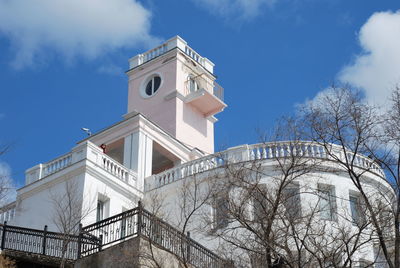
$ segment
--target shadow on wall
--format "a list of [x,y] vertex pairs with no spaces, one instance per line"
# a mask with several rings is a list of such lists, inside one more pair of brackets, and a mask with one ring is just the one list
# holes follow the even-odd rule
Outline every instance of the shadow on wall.
[[194,108],[189,106],[189,108],[184,110],[183,114],[183,118],[182,118],[184,122],[192,127],[198,131],[205,137],[207,137],[207,120],[205,120],[203,116],[193,110]]

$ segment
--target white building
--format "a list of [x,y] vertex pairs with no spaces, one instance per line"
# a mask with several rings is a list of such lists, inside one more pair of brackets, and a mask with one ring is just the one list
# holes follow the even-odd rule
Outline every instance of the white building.
[[[313,222],[320,221],[334,229],[335,224],[354,232],[354,221],[361,217],[357,204],[358,191],[345,173],[328,158],[325,148],[320,145],[304,142],[267,143],[239,146],[214,154],[214,125],[217,121],[215,116],[227,106],[223,100],[223,89],[215,82],[216,78],[213,72],[214,63],[194,51],[182,38],[176,36],[158,47],[130,59],[127,114],[123,115],[123,120],[81,141],[69,152],[48,162],[34,166],[26,171],[26,185],[18,190],[17,201],[3,208],[2,221],[7,220],[8,224],[40,229],[47,224],[50,230],[58,231],[54,221],[57,210],[54,204],[58,198],[62,198],[69,186],[79,203],[79,209],[83,215],[82,224],[87,225],[137,206],[140,199],[150,206],[157,196],[162,199],[164,213],[172,224],[182,226],[182,188],[195,185],[190,180],[198,180],[203,187],[208,179],[227,175],[226,163],[235,164],[233,168],[253,166],[257,162],[258,174],[266,174],[257,179],[257,183],[273,188],[280,173],[276,160],[294,156],[302,156],[310,165],[318,163],[320,172],[314,170],[294,180],[290,184],[297,197],[291,200],[299,203],[297,210],[304,214],[312,206],[321,208]],[[193,236],[209,248],[221,247],[221,239],[211,239],[210,229],[198,230],[206,225],[201,221],[208,218],[214,231],[236,223],[224,222],[221,206],[214,201],[206,200],[190,220],[188,230],[194,232]],[[357,156],[357,167],[368,170],[365,175],[366,181],[371,187],[371,192],[378,188],[390,189],[379,166],[370,159],[362,156]],[[373,242],[361,246],[354,255],[354,262],[372,262],[376,260]],[[249,202],[246,206],[249,219],[254,219],[257,208]],[[225,189],[220,188],[221,196],[233,194]],[[333,146],[333,150],[340,156],[342,150]],[[303,193],[302,189],[308,189],[314,193]],[[240,196],[240,192],[232,195]]]

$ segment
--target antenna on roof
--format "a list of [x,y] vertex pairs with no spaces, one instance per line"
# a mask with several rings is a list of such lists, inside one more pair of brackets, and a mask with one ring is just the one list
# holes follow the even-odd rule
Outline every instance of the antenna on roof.
[[86,128],[82,128],[80,129],[87,133],[88,136],[91,136],[92,134],[90,130],[91,129]]

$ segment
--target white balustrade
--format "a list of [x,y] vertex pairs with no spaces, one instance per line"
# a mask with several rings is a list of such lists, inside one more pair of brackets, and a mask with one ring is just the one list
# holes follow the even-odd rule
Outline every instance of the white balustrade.
[[58,171],[71,165],[72,161],[72,153],[69,153],[49,162],[44,164],[42,168],[43,168],[43,177],[54,173]]
[[185,50],[184,52],[190,57],[194,60],[202,65],[204,65],[204,58],[202,57],[192,49],[188,46],[185,46]]
[[2,223],[5,221],[9,222],[10,221],[14,219],[15,215],[16,204],[17,203],[13,202],[6,205],[1,208],[0,209],[0,223]]
[[[153,175],[146,179],[146,190],[151,190],[181,179],[185,177],[197,174],[206,171],[221,167],[228,163],[236,163],[254,160],[273,160],[277,158],[296,157],[300,157],[320,159],[334,160],[334,156],[344,162],[344,152],[340,146],[332,144],[329,153],[322,144],[307,142],[275,142],[273,143],[262,143],[249,146],[246,145],[229,149],[220,153],[207,156],[191,161],[170,169],[158,174]],[[385,176],[383,170],[374,160],[361,155],[356,155],[354,165],[377,174],[383,177]],[[347,153],[348,159],[352,159],[354,153]]]
[[167,41],[161,45],[142,54],[139,54],[129,60],[131,69],[136,67],[149,61],[175,48],[178,48],[195,61],[201,65],[206,69],[212,73],[213,73],[213,69],[214,65],[211,61],[201,56],[191,48],[187,45],[186,41],[177,36]]
[[129,184],[134,184],[136,187],[137,174],[131,170],[127,168],[102,152],[100,148],[91,142],[87,142],[87,143],[81,146],[77,149],[67,154],[62,156],[42,165],[38,165],[38,169],[42,169],[35,173],[35,177],[37,173],[42,175],[37,175],[33,180],[29,180],[29,183],[39,180],[45,177],[55,173],[59,171],[72,165],[73,164],[85,159],[91,161],[95,162],[97,167],[111,174],[117,178]]
[[167,52],[167,44],[163,44],[142,54],[142,63],[144,63]]
[[196,76],[196,77],[188,79],[185,83],[184,90],[184,95],[187,96],[192,93],[195,92],[200,89],[208,91],[211,94],[215,96],[222,101],[224,100],[224,88],[222,87],[216,82],[202,76]]
[[115,160],[111,158],[104,154],[101,155],[100,165],[102,168],[116,177],[124,181],[128,181],[130,172],[129,171],[129,170]]

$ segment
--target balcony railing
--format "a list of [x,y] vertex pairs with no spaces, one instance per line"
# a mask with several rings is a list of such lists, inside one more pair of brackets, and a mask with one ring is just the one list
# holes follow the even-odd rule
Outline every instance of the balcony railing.
[[154,215],[143,208],[140,203],[138,207],[87,226],[82,229],[82,233],[95,237],[101,237],[101,244],[103,249],[110,245],[114,245],[120,241],[132,237],[142,236],[148,239],[152,244],[168,251],[174,255],[179,261],[201,268],[219,268],[226,267],[226,262],[217,255],[172,226]]
[[0,209],[0,222],[8,221],[6,222],[8,222],[13,220],[15,216],[16,204],[16,202],[11,202],[13,203],[10,203]]
[[137,175],[134,171],[127,168],[102,152],[101,148],[97,146],[89,141],[88,142],[73,149],[73,151],[46,163],[38,165],[26,171],[26,184],[29,184],[35,181],[40,180],[45,177],[49,176],[83,160],[87,160],[95,164],[95,168],[98,168],[103,171],[108,173],[122,181],[136,187]]
[[151,244],[169,252],[180,261],[198,268],[219,268],[226,267],[227,262],[214,253],[164,221],[154,215],[143,208],[139,201],[139,206],[135,208],[95,223],[85,227],[80,226],[76,235],[67,234],[47,231],[47,226],[42,230],[11,226],[5,223],[0,225],[0,250],[6,249],[16,251],[43,255],[61,259],[62,258],[73,261],[78,259],[98,252],[110,246],[115,245],[132,237],[144,237],[148,239]]
[[[245,145],[232,148],[222,152],[206,156],[183,164],[147,178],[146,177],[145,191],[151,190],[192,175],[222,167],[228,163],[232,164],[254,160],[273,160],[278,158],[293,157],[300,157],[331,160],[334,160],[333,156],[341,161],[345,161],[346,157],[341,147],[330,143],[328,153],[325,147],[321,144],[310,142],[273,142],[271,143],[263,143],[251,145]],[[385,177],[383,170],[374,160],[359,154],[354,156],[354,166],[373,173],[381,177]],[[353,159],[354,153],[347,151],[347,159]]]
[[82,256],[93,254],[101,250],[101,240],[96,237],[81,233],[78,235],[73,235],[47,231],[47,226],[42,230],[33,229],[7,225],[6,222],[0,225],[1,250],[7,249],[10,250],[38,254],[58,258],[63,258],[69,260],[75,260]]
[[187,96],[192,93],[194,93],[199,90],[204,90],[208,92],[212,95],[213,95],[223,102],[224,100],[224,88],[222,87],[216,82],[204,77],[200,76],[196,76],[196,77],[188,79],[185,83],[185,90],[184,95]]
[[188,46],[187,42],[178,36],[175,36],[161,45],[155,48],[141,54],[139,54],[129,60],[130,68],[131,69],[136,67],[164,54],[169,51],[175,48],[179,48],[185,54],[198,63],[211,73],[213,73],[213,69],[214,65],[211,61],[206,58],[201,56],[190,47]]

